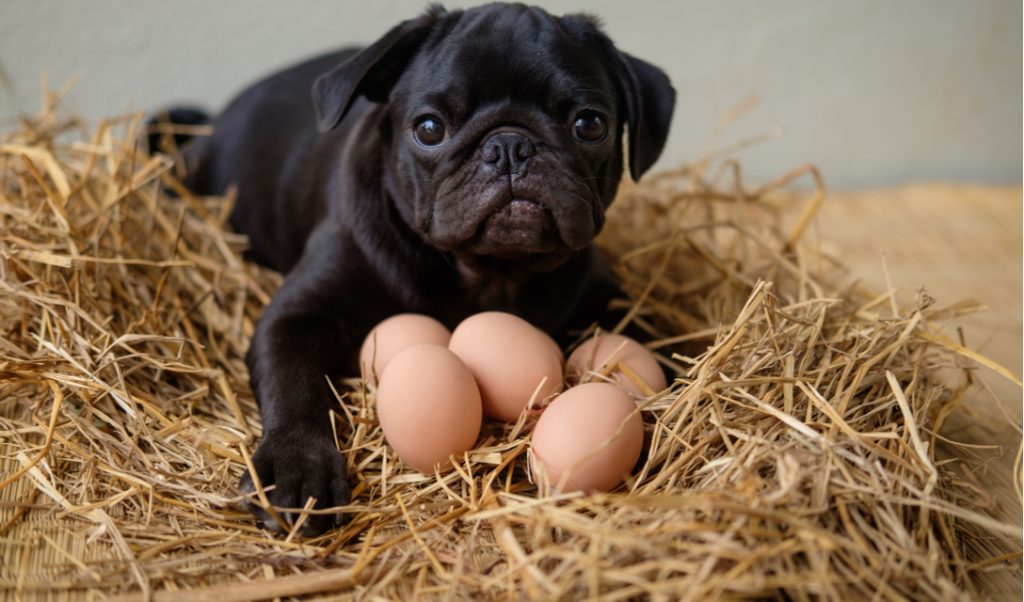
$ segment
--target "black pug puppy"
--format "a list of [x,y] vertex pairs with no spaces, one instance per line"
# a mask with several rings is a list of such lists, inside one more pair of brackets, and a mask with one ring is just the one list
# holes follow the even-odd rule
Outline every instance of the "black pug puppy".
[[[212,136],[195,139],[185,150],[189,189],[200,194],[220,194],[237,184],[238,200],[230,221],[251,239],[251,257],[288,275],[258,323],[246,360],[263,424],[263,435],[252,461],[273,505],[300,508],[312,495],[318,508],[346,505],[351,500],[345,460],[333,442],[330,413],[335,402],[326,377],[357,372],[356,358],[362,339],[377,322],[400,311],[430,314],[451,328],[476,311],[499,310],[516,313],[561,340],[572,326],[586,327],[602,312],[615,287],[590,246],[615,195],[623,169],[623,136],[628,129],[628,167],[637,179],[657,160],[666,140],[676,97],[669,80],[660,69],[616,49],[593,18],[583,15],[555,17],[540,9],[519,4],[493,4],[451,13],[439,7],[395,27],[366,49],[335,52],[292,67],[248,88],[215,120]],[[304,527],[306,535],[324,530],[337,516],[313,516]],[[249,507],[270,529],[286,529],[259,507]],[[241,489],[251,493],[253,482],[246,474]]]

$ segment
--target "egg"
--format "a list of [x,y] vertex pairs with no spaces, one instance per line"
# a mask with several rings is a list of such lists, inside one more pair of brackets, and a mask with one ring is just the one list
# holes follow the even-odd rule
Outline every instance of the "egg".
[[621,389],[609,383],[593,382],[570,388],[552,401],[540,417],[533,432],[530,454],[530,467],[536,481],[543,483],[542,474],[550,486],[563,491],[607,492],[621,484],[639,458],[643,441],[643,423],[635,402]]
[[546,334],[519,317],[504,312],[485,312],[468,317],[454,329],[448,347],[463,360],[472,372],[480,388],[484,414],[488,417],[508,422],[515,422],[537,390],[537,400],[543,400],[561,391],[563,386],[562,355],[556,343]]
[[615,365],[623,364],[653,392],[663,391],[667,385],[663,371],[651,352],[631,338],[616,334],[603,334],[589,339],[578,347],[569,357],[566,368],[567,380],[571,383],[579,382],[587,372],[605,373],[606,369],[611,380],[635,397],[647,397],[647,393],[624,371]]
[[445,470],[451,467],[450,455],[458,456],[473,447],[479,435],[482,422],[482,408],[480,394],[470,370],[455,354],[445,347],[434,345],[414,345],[402,351],[393,358],[381,376],[376,395],[378,419],[386,441],[406,464],[423,473],[432,473],[436,470]]
[[367,382],[375,386],[384,369],[395,356],[410,346],[418,344],[431,344],[447,346],[451,333],[444,325],[429,316],[408,313],[393,316],[379,323],[367,336],[362,345],[359,356],[360,368]]

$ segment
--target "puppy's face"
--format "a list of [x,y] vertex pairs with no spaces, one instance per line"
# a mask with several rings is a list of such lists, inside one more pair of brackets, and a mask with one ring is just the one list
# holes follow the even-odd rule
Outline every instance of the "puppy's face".
[[[457,13],[430,12],[397,37],[361,81],[385,87],[390,116],[385,134],[390,143],[384,183],[405,223],[431,245],[452,254],[469,269],[551,269],[590,244],[603,225],[605,211],[615,194],[623,167],[622,139],[624,127],[647,131],[647,136],[631,135],[631,142],[645,147],[648,156],[638,159],[635,148],[630,165],[636,175],[654,161],[664,142],[675,94],[661,71],[616,51],[592,20],[581,16],[556,18],[539,9],[499,4]],[[655,72],[646,82],[638,82],[637,70]],[[369,85],[361,91],[374,99]],[[645,115],[644,102],[655,108]],[[644,83],[651,98],[644,100]]]
[[429,243],[470,263],[528,262],[539,267],[554,266],[571,253],[588,246],[602,226],[604,211],[614,194],[622,168],[620,123],[616,90],[603,61],[579,39],[566,33],[552,17],[530,11],[510,9],[466,15],[433,45],[422,48],[391,93],[393,177],[406,204],[407,220]]

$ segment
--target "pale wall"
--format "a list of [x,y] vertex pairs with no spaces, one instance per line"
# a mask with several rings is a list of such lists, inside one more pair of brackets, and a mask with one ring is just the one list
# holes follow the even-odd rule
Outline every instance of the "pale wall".
[[[676,123],[661,168],[696,158],[720,114],[752,93],[763,102],[725,134],[728,142],[783,125],[786,136],[745,152],[742,157],[746,172],[761,180],[807,160],[817,162],[833,187],[870,186],[921,179],[1021,182],[1021,0],[945,0],[783,1],[735,0],[680,2],[549,0],[540,3],[555,13],[585,9],[602,17],[618,46],[666,68],[680,92]],[[119,112],[125,108],[148,109],[178,101],[192,101],[219,108],[239,87],[272,69],[339,44],[371,41],[396,21],[417,14],[427,4],[419,0],[354,1],[154,0],[0,0],[0,69],[6,84],[0,91],[0,121],[5,128],[15,114],[37,106],[39,74],[46,72],[54,85],[76,74],[80,81],[69,99],[71,106],[91,118]]]

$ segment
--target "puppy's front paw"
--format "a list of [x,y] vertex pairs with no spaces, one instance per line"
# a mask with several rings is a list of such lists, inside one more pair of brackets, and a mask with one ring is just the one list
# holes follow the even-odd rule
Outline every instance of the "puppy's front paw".
[[[329,508],[348,504],[351,496],[344,456],[338,452],[330,438],[323,435],[289,431],[265,434],[252,459],[260,481],[265,489],[274,486],[265,494],[274,507],[302,508],[310,497],[317,499],[314,509]],[[252,494],[255,490],[251,474],[247,471],[238,485],[242,494],[248,495],[242,504],[267,528],[279,533],[287,533],[299,517],[299,512],[277,512],[278,516],[288,523],[283,525],[261,506],[259,498]],[[342,514],[330,515],[308,515],[299,533],[306,537],[318,534],[342,522]]]

